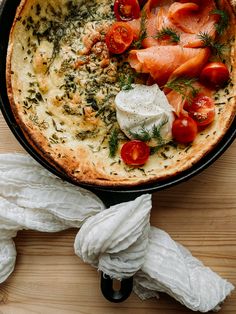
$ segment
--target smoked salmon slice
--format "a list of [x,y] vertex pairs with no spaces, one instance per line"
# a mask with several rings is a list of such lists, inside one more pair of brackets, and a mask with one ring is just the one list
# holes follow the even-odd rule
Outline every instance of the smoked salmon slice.
[[[179,35],[180,40],[179,44],[184,47],[195,48],[203,47],[203,43],[199,36],[202,33],[206,33],[214,39],[216,35],[215,25],[219,19],[219,15],[211,13],[216,9],[216,6],[214,0],[182,1],[178,2],[169,0],[149,0],[144,7],[145,17],[145,27],[146,37],[142,42],[142,47],[146,48],[158,45],[166,45],[166,43],[170,44],[166,38],[162,40],[156,38],[160,31],[167,28],[171,29]],[[128,22],[132,28],[136,37],[137,37],[141,29],[141,19]]]
[[185,100],[183,96],[179,93],[173,90],[172,89],[166,96],[169,103],[173,108],[176,115],[179,116],[180,114],[187,115],[189,114],[182,108],[184,108]]
[[218,21],[218,17],[211,12],[216,8],[215,4],[213,0],[205,0],[203,1],[199,1],[200,5],[198,5],[195,3],[184,3],[174,2],[169,8],[168,13],[168,17],[174,25],[178,26],[182,30],[187,33],[195,33],[204,32],[206,27],[209,28],[208,24],[212,25]]
[[132,68],[134,68],[137,72],[142,73],[149,73],[156,82],[161,86],[166,83],[169,78],[175,76],[179,76],[184,75],[193,76],[197,75],[200,71],[202,67],[206,62],[209,56],[209,50],[206,48],[184,48],[178,45],[174,46],[154,46],[149,48],[138,50],[131,50],[129,54],[128,60]]
[[[195,33],[196,29],[194,27],[196,23],[196,21],[194,21],[193,20],[193,15],[195,20],[197,19],[199,20],[199,12],[198,14],[199,9],[199,5],[198,4],[189,2],[190,3],[184,3],[174,2],[169,8],[168,13],[168,17],[171,22],[179,28],[183,30],[184,32],[189,33]],[[197,23],[201,22],[200,21],[197,21]],[[196,12],[198,13],[196,16]]]
[[[181,65],[177,68],[173,72],[169,78],[170,79],[181,76],[190,76],[190,77],[194,76],[198,76],[203,67],[207,62],[211,54],[211,53],[209,48],[198,48],[193,50],[198,50],[198,55],[194,56]],[[192,50],[194,48],[184,48],[186,49],[190,49]]]
[[148,0],[144,8],[146,12],[147,18],[149,18],[153,13],[155,16],[161,6],[163,8],[168,8],[171,4],[175,2],[174,0]]
[[214,39],[216,35],[215,25],[218,21],[219,17],[215,14],[211,14],[216,8],[215,4],[213,0],[206,0],[198,2],[202,5],[198,5],[195,3],[183,3],[175,2],[169,7],[168,14],[168,18],[174,27],[176,27],[181,33],[181,41],[184,47],[201,47],[203,44],[199,38],[199,33],[206,33]]
[[[182,0],[178,1],[170,0],[149,0],[144,7],[144,14],[140,19],[128,22],[132,28],[136,38],[142,33],[144,33],[143,27],[145,27],[145,33],[146,37],[142,40],[142,49],[134,49],[129,52],[128,60],[131,66],[136,72],[149,74],[148,82],[157,83],[160,87],[164,87],[167,82],[179,77],[197,77],[203,67],[208,61],[211,54],[210,49],[205,47],[199,35],[206,34],[210,36],[214,39],[216,35],[216,30],[215,25],[218,21],[219,15],[212,13],[216,8],[214,0]],[[177,115],[185,113],[184,106],[185,100],[182,95],[174,90],[163,88],[170,103],[173,107]],[[179,37],[179,42],[171,42],[171,38],[167,37],[171,35],[159,36],[160,32],[167,29],[173,31]],[[199,87],[204,88],[204,93],[210,95],[211,91],[207,90],[198,83],[193,83]]]

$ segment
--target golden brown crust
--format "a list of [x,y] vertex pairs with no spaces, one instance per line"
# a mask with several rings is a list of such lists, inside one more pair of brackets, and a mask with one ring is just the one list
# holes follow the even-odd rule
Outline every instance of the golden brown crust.
[[[135,169],[131,171],[127,171],[126,166],[121,162],[113,163],[113,160],[108,157],[107,150],[102,150],[99,152],[93,152],[82,141],[77,145],[58,143],[51,144],[46,131],[42,130],[32,122],[24,111],[22,103],[21,93],[25,85],[21,81],[24,76],[24,72],[19,73],[20,68],[17,64],[17,58],[19,39],[22,29],[19,25],[19,20],[25,16],[30,8],[35,2],[23,0],[18,8],[11,32],[8,50],[6,75],[7,79],[7,89],[11,107],[17,122],[29,142],[38,153],[47,161],[62,173],[66,175],[73,181],[77,183],[84,183],[102,186],[134,186],[166,179],[174,176],[188,169],[202,158],[214,148],[220,141],[228,129],[235,117],[236,108],[235,97],[236,86],[235,55],[235,43],[231,51],[230,62],[233,69],[232,74],[232,85],[230,91],[230,95],[225,95],[223,89],[217,102],[225,102],[224,106],[221,105],[217,106],[217,116],[215,122],[205,130],[201,132],[191,146],[187,148],[179,145],[177,149],[168,145],[168,150],[164,151],[163,155],[154,156],[142,169]],[[235,34],[235,15],[232,13],[233,19],[231,19],[230,36]],[[234,11],[227,0],[225,3],[231,7],[231,12]]]

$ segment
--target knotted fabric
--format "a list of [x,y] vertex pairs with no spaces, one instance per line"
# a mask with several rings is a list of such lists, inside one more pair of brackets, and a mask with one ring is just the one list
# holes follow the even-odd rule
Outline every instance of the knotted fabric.
[[13,239],[19,230],[30,229],[45,232],[56,232],[73,227],[80,228],[74,242],[75,253],[85,262],[92,265],[111,277],[119,280],[134,276],[134,291],[142,300],[151,297],[158,297],[158,292],[165,292],[192,310],[204,312],[212,310],[218,310],[219,306],[234,288],[232,284],[223,279],[191,255],[189,251],[170,237],[166,232],[150,225],[151,195],[145,194],[132,201],[115,205],[107,209],[99,198],[91,192],[63,181],[45,170],[30,157],[23,154],[1,154],[0,159],[0,282],[5,281],[14,269],[16,258],[16,251]]

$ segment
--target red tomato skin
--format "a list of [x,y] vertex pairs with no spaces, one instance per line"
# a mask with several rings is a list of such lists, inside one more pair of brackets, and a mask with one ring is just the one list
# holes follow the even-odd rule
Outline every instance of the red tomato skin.
[[109,29],[106,35],[105,41],[108,48],[111,53],[116,54],[120,54],[124,52],[131,44],[133,40],[134,37],[132,28],[126,23],[124,22],[115,22]]
[[123,145],[121,149],[121,157],[125,164],[132,166],[141,166],[145,164],[149,158],[150,154],[150,148],[146,143],[139,140],[131,140]]
[[120,21],[128,21],[139,18],[140,16],[140,8],[139,1],[137,0],[115,0],[114,5],[114,12],[117,20]]
[[185,104],[184,109],[188,111],[190,117],[197,123],[198,127],[203,127],[207,126],[213,122],[215,117],[215,105],[213,100],[209,97],[202,94],[198,94],[192,101],[191,104]]
[[187,116],[180,116],[173,122],[172,129],[172,134],[174,139],[178,142],[183,144],[187,144],[193,142],[197,135],[198,131],[197,124],[191,117]]
[[217,89],[225,86],[229,80],[230,76],[229,70],[225,64],[221,62],[209,62],[202,70],[200,76],[200,80],[203,84],[212,88],[216,88]]

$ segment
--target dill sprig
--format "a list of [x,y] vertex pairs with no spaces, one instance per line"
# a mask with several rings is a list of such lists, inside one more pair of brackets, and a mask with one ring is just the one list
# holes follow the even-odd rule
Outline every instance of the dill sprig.
[[180,41],[180,35],[173,29],[169,27],[165,27],[167,28],[162,28],[162,30],[158,31],[157,35],[153,38],[160,39],[162,39],[166,37],[168,38],[171,43],[179,43]]
[[194,86],[193,83],[194,83],[198,80],[196,78],[182,77],[177,77],[170,81],[165,84],[165,87],[175,91],[181,95],[182,95],[182,99],[185,100],[185,99],[189,102],[199,93],[199,89]]
[[145,142],[146,142],[150,141],[152,137],[149,131],[143,126],[142,126],[139,132],[135,132],[129,131],[130,134],[134,139],[139,140]]
[[211,14],[216,14],[220,16],[219,22],[215,24],[215,28],[218,34],[221,35],[222,35],[229,25],[229,16],[227,12],[223,10],[217,9],[210,11]]
[[64,36],[66,31],[66,27],[68,26],[68,23],[65,23],[64,25],[60,22],[54,21],[50,21],[47,28],[43,33],[38,33],[40,32],[35,33],[39,41],[45,38],[51,43],[53,44],[53,49],[51,57],[49,61],[49,62],[46,74],[48,72],[50,67],[59,53],[60,51],[61,46],[61,42]]
[[145,10],[142,10],[140,26],[140,31],[139,38],[135,41],[133,42],[133,46],[138,49],[140,49],[142,46],[142,42],[146,37],[147,39],[147,35],[146,24],[147,23],[146,12]]
[[153,137],[158,143],[158,144],[162,146],[162,145],[166,144],[166,143],[162,137],[161,135],[161,131],[164,126],[168,123],[168,118],[164,118],[166,119],[162,121],[158,126],[154,125],[153,130],[152,128]]
[[144,125],[141,128],[139,132],[133,132],[131,131],[129,132],[132,137],[137,140],[142,140],[140,141],[146,142],[151,141],[153,138],[157,143],[157,144],[162,146],[162,145],[166,144],[166,143],[162,137],[161,134],[161,130],[168,122],[168,118],[165,118],[158,126],[154,125],[151,130],[147,130]]
[[164,126],[168,123],[168,118],[166,118],[158,125],[154,125],[151,130],[147,130],[143,125],[139,132],[133,132],[131,131],[129,132],[133,139],[140,140],[144,142],[148,142],[152,140],[154,140],[156,145],[150,147],[150,154],[152,155],[158,152],[162,147],[168,143],[168,141],[164,140],[161,134],[161,131]]
[[118,76],[119,83],[121,90],[129,90],[133,89],[132,84],[134,83],[135,75],[133,75],[129,74],[129,75],[122,74]]
[[200,32],[198,35],[199,38],[202,42],[204,47],[209,47],[212,53],[213,54],[217,56],[221,59],[222,59],[224,52],[226,48],[225,44],[218,42],[215,41],[209,34],[209,33],[204,32]]
[[113,158],[116,154],[118,147],[119,138],[118,140],[119,131],[116,127],[112,132],[109,139],[109,156]]

